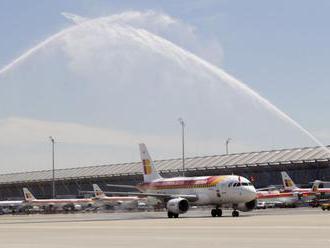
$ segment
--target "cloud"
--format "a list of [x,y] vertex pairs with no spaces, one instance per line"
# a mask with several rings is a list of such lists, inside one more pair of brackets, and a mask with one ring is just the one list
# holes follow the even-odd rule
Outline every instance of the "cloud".
[[[77,145],[110,145],[120,146],[126,148],[134,147],[139,143],[147,142],[155,149],[167,149],[169,153],[178,153],[177,148],[180,147],[180,135],[176,136],[169,136],[142,134],[138,135],[130,132],[129,131],[117,130],[110,128],[102,128],[84,125],[77,123],[55,122],[23,118],[12,117],[10,118],[0,120],[0,135],[2,138],[0,141],[0,145],[4,146],[8,145],[13,146],[21,144],[31,145],[49,143],[49,136],[54,136],[57,143]],[[206,142],[201,142],[188,137],[188,142],[190,146],[207,145],[211,151],[215,149],[210,147],[218,147],[220,143],[210,140]]]
[[[74,123],[54,122],[23,118],[12,117],[0,120],[0,147],[4,156],[0,157],[3,172],[11,171],[21,171],[41,169],[47,169],[49,164],[50,152],[50,146],[49,135],[55,137],[56,147],[56,154],[57,168],[62,168],[91,165],[139,161],[138,143],[146,143],[152,153],[158,154],[153,158],[163,159],[180,157],[181,153],[180,133],[176,136],[155,136],[147,134],[143,134],[139,135],[125,131],[108,128],[101,128]],[[212,153],[221,154],[225,145],[217,140],[195,140],[191,137],[186,137],[186,156],[191,156],[202,155],[197,152],[203,148]],[[230,145],[232,150],[246,149],[247,147],[236,142]]]

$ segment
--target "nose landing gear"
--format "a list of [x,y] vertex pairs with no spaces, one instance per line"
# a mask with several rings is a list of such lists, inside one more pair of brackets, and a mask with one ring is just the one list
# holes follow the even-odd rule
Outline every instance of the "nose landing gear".
[[239,211],[235,210],[232,212],[232,217],[239,217]]

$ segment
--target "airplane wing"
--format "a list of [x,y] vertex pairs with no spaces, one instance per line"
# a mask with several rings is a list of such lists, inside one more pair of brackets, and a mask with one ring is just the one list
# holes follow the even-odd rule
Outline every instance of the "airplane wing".
[[137,187],[132,185],[124,185],[110,184],[105,184],[110,187],[125,188],[137,189]]
[[107,191],[109,192],[104,192],[104,193],[112,195],[132,196],[137,196],[152,197],[159,198],[165,200],[176,198],[180,198],[179,197],[187,199],[189,201],[193,202],[198,200],[198,196],[197,195],[193,195],[175,194],[171,194],[153,193],[133,192],[111,192]]
[[273,190],[277,190],[281,188],[281,185],[270,185],[270,186],[262,188],[258,188],[256,189],[257,193],[259,191],[266,191]]
[[[198,200],[198,196],[197,195],[193,195],[175,194],[171,194],[153,193],[133,192],[120,192],[104,191],[104,193],[108,195],[125,196],[131,196],[152,197],[159,198],[165,200],[174,199],[172,198],[177,198],[181,197],[186,199],[191,202],[197,201]],[[79,194],[85,194],[94,193],[94,191],[79,191]]]
[[256,189],[257,192],[262,191],[266,191],[275,190],[278,188],[274,187],[266,187],[264,188],[260,188]]

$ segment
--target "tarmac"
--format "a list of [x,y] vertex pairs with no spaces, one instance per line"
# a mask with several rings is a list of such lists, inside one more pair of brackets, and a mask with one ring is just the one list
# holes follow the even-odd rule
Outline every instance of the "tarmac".
[[323,211],[319,209],[302,208],[298,209],[277,209],[257,210],[247,213],[241,213],[241,217],[233,218],[230,211],[224,211],[224,217],[211,218],[209,210],[193,210],[177,219],[167,219],[166,212],[90,213],[40,215],[0,216],[0,247],[13,248],[69,248],[77,247],[81,248],[106,247],[142,247],[146,248],[153,247],[161,248],[188,247],[229,247],[233,248],[286,247],[330,247],[330,211]]

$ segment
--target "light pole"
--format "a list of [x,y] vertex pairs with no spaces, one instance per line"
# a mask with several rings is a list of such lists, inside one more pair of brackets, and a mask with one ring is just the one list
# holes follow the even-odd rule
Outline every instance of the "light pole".
[[54,154],[55,142],[54,138],[51,136],[49,136],[49,138],[52,144],[52,197],[54,200],[56,196],[55,185],[55,158]]
[[225,143],[226,147],[226,153],[228,156],[229,152],[229,148],[228,150],[229,146],[229,142],[233,139],[229,138],[228,138]]
[[178,120],[182,128],[182,168],[183,170],[182,175],[185,176],[185,152],[184,147],[185,149],[184,144],[184,133],[185,123],[182,118],[179,118]]

